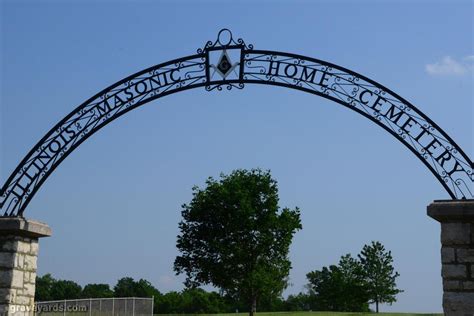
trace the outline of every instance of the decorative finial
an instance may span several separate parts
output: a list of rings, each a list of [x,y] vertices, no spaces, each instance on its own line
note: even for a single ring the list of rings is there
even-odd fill
[[[253,45],[251,44],[247,45],[241,37],[236,40],[234,40],[232,32],[228,28],[223,28],[218,32],[217,39],[213,42],[214,41],[209,41],[205,44],[204,48],[197,49],[197,53],[200,54],[209,49],[218,48],[226,49],[237,48],[243,48],[247,50],[253,50]]]

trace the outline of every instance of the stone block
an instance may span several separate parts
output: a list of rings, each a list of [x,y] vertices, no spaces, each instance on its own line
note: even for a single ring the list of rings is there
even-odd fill
[[[0,304],[4,303],[9,303],[12,298],[12,291],[9,289],[0,289]]]
[[[11,288],[22,289],[23,287],[23,271],[17,270],[10,270],[6,271],[2,271],[2,273],[0,273],[0,288]]]
[[[0,288],[10,288],[10,287],[12,283],[13,274],[13,270],[9,270],[7,271],[2,271],[0,274]]]
[[[24,270],[31,271],[35,272],[37,268],[37,257],[35,256],[30,255],[26,255],[24,261]]]
[[[470,244],[471,240],[471,236],[470,225],[469,223],[441,223],[441,242],[443,246],[456,245],[466,245]]]
[[[29,281],[27,282],[35,284],[36,282],[36,274],[37,276],[36,272],[30,272],[29,275]]]
[[[31,242],[30,246],[31,248],[30,254],[34,255],[38,255],[39,249],[39,244],[37,239],[33,239]]]
[[[10,238],[5,238],[2,240],[0,240],[1,250],[4,251],[8,252],[12,252],[16,251],[17,243],[16,241]]]
[[[30,242],[28,241],[19,241],[18,243],[17,250],[18,252],[28,254],[31,252]]]
[[[474,199],[469,199],[467,200],[439,200],[435,201],[428,206],[427,211],[428,216],[429,216],[440,222],[469,222],[474,223]]]
[[[0,315],[5,316],[9,314],[7,314],[9,310],[9,305],[7,304],[0,304]]]
[[[442,263],[455,263],[455,250],[454,248],[446,247],[442,247],[441,252],[441,257]]]
[[[474,314],[474,293],[470,292],[445,292],[443,298],[443,304],[445,315],[459,315]],[[459,313],[465,313],[463,314],[457,314]]]
[[[10,235],[37,238],[51,236],[51,230],[46,224],[33,220],[15,217],[15,218],[6,217],[4,218],[0,218],[0,232],[2,232],[2,235]]]
[[[474,281],[466,281],[462,282],[463,284],[463,289],[469,291],[473,291],[474,293]]]
[[[24,267],[24,262],[25,254],[17,254],[16,258],[15,262],[16,260],[15,268],[19,269],[23,269]]]
[[[19,289],[23,288],[24,280],[24,272],[19,270],[12,270],[12,273],[11,286],[15,288],[19,288]]]
[[[444,279],[443,282],[443,287],[444,291],[457,291],[462,290],[462,286],[463,286],[462,282],[457,280],[448,280]]]
[[[466,279],[468,278],[467,273],[467,269],[465,265],[457,264],[443,264],[442,267],[442,275],[443,279]]]
[[[32,280],[32,272],[29,272],[25,271],[24,274],[24,279],[25,277],[24,282],[27,283],[33,283],[34,285],[35,281],[36,280]]]
[[[18,296],[16,297],[16,301],[15,303],[19,305],[30,305],[32,301],[31,297],[23,296]]]
[[[474,249],[458,249],[456,250],[457,254],[457,261],[460,263],[474,263]]]
[[[24,289],[23,294],[26,296],[34,297],[35,293],[35,284],[27,283],[24,284]]]
[[[3,268],[13,268],[15,264],[15,253],[5,252],[1,252],[0,255],[0,267]]]
[[[35,282],[31,282],[31,272],[25,271],[24,274],[24,282],[27,283],[33,283]]]

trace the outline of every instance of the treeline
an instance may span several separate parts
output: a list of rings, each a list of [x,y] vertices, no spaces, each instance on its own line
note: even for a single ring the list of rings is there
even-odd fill
[[[308,291],[289,296],[285,299],[279,296],[260,298],[258,302],[259,310],[268,312],[285,311],[327,311],[366,312],[370,311],[369,304],[375,304],[378,313],[380,303],[392,303],[396,301],[396,295],[402,291],[396,288],[395,280],[399,275],[394,269],[392,264],[393,260],[390,251],[386,251],[383,245],[379,242],[372,242],[371,246],[366,244],[356,259],[348,254],[341,257],[338,264],[312,271],[307,274],[308,283],[306,287]],[[83,287],[73,281],[65,280],[56,280],[49,274],[37,278],[36,289],[36,301],[42,301],[89,298],[134,297],[154,297],[154,313],[159,314],[188,313],[232,313],[236,311],[248,312],[249,304],[224,293],[208,292],[200,288],[187,288],[180,292],[173,291],[163,294],[148,281],[143,279],[136,281],[132,278],[126,277],[119,280],[112,289],[108,284],[88,284]]]
[[[384,246],[379,242],[372,242],[370,246],[366,244],[355,259],[349,254],[341,257],[338,264],[313,271],[307,274],[308,282],[307,286],[308,292],[288,297],[286,303],[290,310],[340,311],[345,312],[369,312],[369,304],[375,304],[375,311],[379,313],[379,304],[384,303],[391,304],[396,301],[396,295],[402,292],[396,285],[396,279],[400,274],[393,268],[393,259],[390,251],[386,251]]]
[[[71,280],[59,280],[52,277],[51,274],[46,274],[37,278],[36,285],[36,301],[49,301],[94,298],[131,297],[154,297],[154,313],[158,314],[191,313],[231,313],[237,310],[242,311],[246,311],[247,307],[247,302],[239,302],[230,297],[214,291],[208,292],[200,288],[189,288],[179,292],[173,291],[166,293],[162,293],[152,285],[149,281],[142,279],[137,281],[132,278],[128,277],[121,278],[113,288],[106,284],[88,284],[83,287]],[[272,311],[286,310],[285,301],[279,297],[261,302],[261,310]]]

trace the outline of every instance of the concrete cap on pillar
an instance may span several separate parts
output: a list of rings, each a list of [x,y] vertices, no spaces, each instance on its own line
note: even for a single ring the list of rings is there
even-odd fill
[[[46,224],[38,221],[17,217],[0,217],[0,235],[13,235],[38,238],[51,236],[52,232],[50,227]]]
[[[467,199],[463,200],[436,200],[428,206],[427,211],[427,215],[440,222],[456,222],[460,221],[465,222],[474,222],[474,199]]]

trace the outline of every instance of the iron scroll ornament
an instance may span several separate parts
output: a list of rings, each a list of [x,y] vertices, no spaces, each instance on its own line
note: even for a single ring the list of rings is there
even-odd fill
[[[473,174],[474,164],[456,143],[437,125],[413,105],[382,85],[348,69],[320,60],[290,53],[262,50],[256,50],[241,39],[234,40],[229,30],[223,28],[214,42],[210,41],[195,54],[156,65],[125,78],[98,93],[79,106],[52,128],[30,151],[17,167],[0,190],[0,213],[4,217],[22,217],[27,206],[46,179],[67,156],[84,141],[107,124],[131,110],[151,101],[167,95],[190,89],[203,87],[207,90],[242,89],[245,84],[263,84],[296,89],[329,99],[355,111],[382,127],[401,142],[424,163],[440,182],[453,199],[474,199]]]

